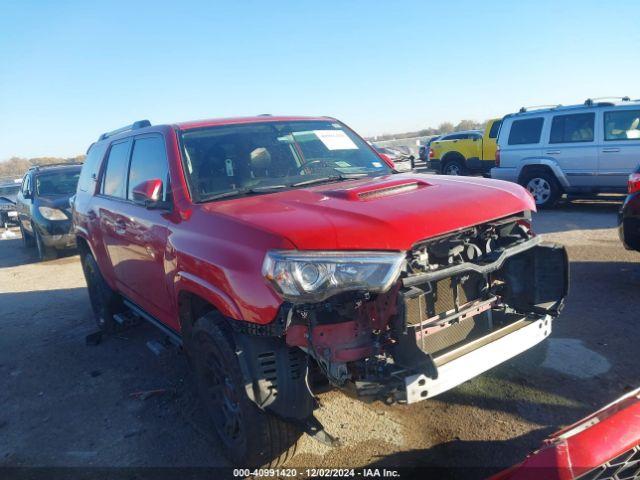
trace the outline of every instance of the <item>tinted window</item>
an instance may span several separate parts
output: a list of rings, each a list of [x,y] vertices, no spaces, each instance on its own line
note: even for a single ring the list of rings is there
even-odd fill
[[[620,110],[618,111],[605,112],[604,117],[604,122],[605,140],[609,141],[614,140],[640,140],[640,110]]]
[[[539,143],[543,122],[543,118],[535,118],[531,119],[515,120],[512,124],[508,140],[508,145],[531,144],[535,144]]]
[[[163,138],[158,136],[135,139],[134,143],[129,174],[129,185],[127,198],[132,200],[132,192],[135,187],[146,180],[159,179],[166,183],[168,168]]]
[[[129,141],[126,141],[112,145],[108,157],[106,170],[104,175],[102,192],[106,195],[122,198],[126,197],[125,196],[126,177],[128,162]]]
[[[95,184],[94,182],[98,175],[99,167],[107,146],[106,142],[99,144],[95,144],[90,148],[82,168],[78,185],[78,189],[82,191],[94,193]]]
[[[442,138],[441,140],[453,140],[460,139],[464,138],[464,135],[458,134],[452,134]]]
[[[496,138],[501,125],[502,121],[497,121],[492,124],[489,134],[489,138]]]
[[[553,118],[549,143],[563,143],[586,142],[592,142],[594,139],[594,125],[595,113],[585,113],[583,114],[559,115]]]

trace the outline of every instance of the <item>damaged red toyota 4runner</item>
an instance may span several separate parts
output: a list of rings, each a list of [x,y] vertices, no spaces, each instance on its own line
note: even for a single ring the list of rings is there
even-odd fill
[[[313,391],[323,382],[364,400],[411,403],[433,397],[532,347],[548,336],[568,290],[568,260],[563,246],[544,243],[531,230],[530,213],[536,206],[528,193],[516,184],[484,179],[398,173],[351,129],[333,118],[260,116],[153,126],[146,120],[100,136],[88,151],[74,204],[75,232],[92,305],[99,327],[108,333],[137,318],[152,322],[183,347],[193,368],[200,395],[226,454],[235,465],[277,465],[290,458],[302,431],[330,444],[333,440],[312,414],[317,405]]]

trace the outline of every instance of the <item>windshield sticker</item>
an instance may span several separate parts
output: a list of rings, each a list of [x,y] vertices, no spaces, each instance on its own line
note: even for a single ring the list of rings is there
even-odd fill
[[[344,131],[340,130],[314,130],[313,132],[317,138],[321,140],[328,150],[353,150],[358,148],[354,142],[348,137]]]
[[[226,159],[225,162],[226,172],[227,176],[231,177],[234,176],[233,163],[234,162],[230,159]]]
[[[347,162],[343,161],[336,161],[335,164],[340,167],[345,168],[351,167],[351,164]]]
[[[382,166],[383,165],[379,162],[372,162],[372,165],[377,168],[381,168]]]

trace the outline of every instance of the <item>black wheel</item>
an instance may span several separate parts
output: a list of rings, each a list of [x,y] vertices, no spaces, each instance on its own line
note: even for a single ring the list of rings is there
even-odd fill
[[[46,246],[40,234],[34,229],[35,242],[37,251],[38,259],[41,261],[49,260],[57,257],[57,253],[55,249]]]
[[[234,466],[251,468],[258,467],[274,468],[283,464],[293,456],[301,431],[293,425],[260,410],[247,396],[240,365],[230,339],[225,333],[224,319],[214,311],[198,319],[194,324],[188,344],[188,348],[192,359],[199,395],[209,415],[210,421],[221,443],[223,452]]]
[[[32,237],[28,234],[24,228],[23,229],[22,223],[19,223],[19,228],[21,233],[23,245],[24,247],[29,248],[33,246],[34,245],[34,241]]]
[[[520,184],[530,192],[539,208],[551,208],[555,206],[562,194],[562,190],[555,177],[552,173],[546,170],[532,170],[527,172],[522,176]]]
[[[443,164],[441,173],[445,175],[453,175],[458,176],[466,174],[466,169],[462,160],[451,160]]]
[[[109,287],[100,272],[97,263],[91,254],[86,254],[82,259],[82,263],[83,271],[87,284],[90,301],[98,327],[103,331],[109,333],[116,331],[119,325],[115,320],[113,316],[123,310],[121,297]]]

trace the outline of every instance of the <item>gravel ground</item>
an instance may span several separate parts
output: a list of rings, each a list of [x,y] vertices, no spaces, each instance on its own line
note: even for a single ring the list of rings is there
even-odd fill
[[[567,246],[571,261],[571,295],[544,351],[535,349],[437,398],[409,406],[391,406],[361,403],[334,391],[321,395],[322,408],[316,413],[329,432],[339,437],[343,446],[331,449],[305,437],[291,466],[308,467],[417,466],[466,466],[483,467],[473,474],[479,477],[519,461],[551,432],[574,421],[638,385],[640,366],[637,360],[637,294],[640,283],[640,254],[623,250],[615,232],[617,201],[596,200],[567,202],[555,210],[534,215],[536,231]],[[85,346],[85,336],[95,331],[78,257],[73,254],[52,261],[37,263],[33,252],[24,248],[18,238],[0,240],[0,466],[155,467],[200,467],[226,465],[213,439],[199,420],[203,415],[194,395],[184,355],[170,347],[158,356],[145,346],[151,340],[163,341],[159,333],[146,324],[129,330],[96,346]],[[141,400],[132,393],[163,388],[162,392]],[[541,367],[536,359],[542,353],[547,355]],[[468,471],[459,478],[472,476]]]

